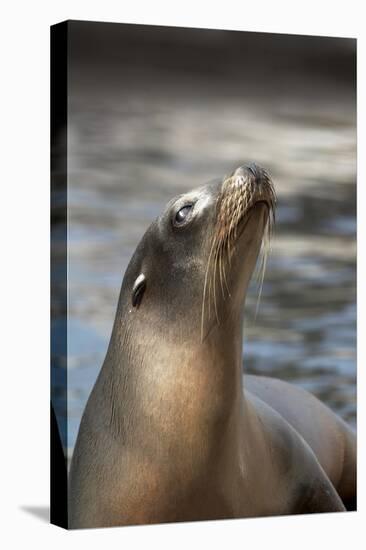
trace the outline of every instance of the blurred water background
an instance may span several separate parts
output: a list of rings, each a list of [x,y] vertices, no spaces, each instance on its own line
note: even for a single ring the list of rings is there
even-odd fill
[[[108,344],[123,275],[132,254],[147,227],[172,197],[230,172],[239,165],[251,160],[265,167],[273,176],[278,196],[277,222],[258,314],[255,320],[257,289],[253,283],[247,300],[244,339],[244,366],[245,372],[277,376],[310,390],[355,427],[356,421],[356,135],[355,42],[351,40],[156,28],[72,22],[69,34],[68,208],[68,273],[69,295],[68,338],[68,388],[54,386],[54,401],[59,420],[68,414],[67,431],[61,430],[69,456],[72,452],[83,408],[102,364]],[[65,315],[53,321],[53,338],[64,327]],[[58,360],[56,369],[66,369],[66,361]]]

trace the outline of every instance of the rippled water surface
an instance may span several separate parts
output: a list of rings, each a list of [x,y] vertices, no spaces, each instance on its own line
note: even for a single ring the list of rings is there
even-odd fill
[[[256,285],[251,286],[246,308],[243,364],[246,372],[273,375],[299,384],[317,395],[354,426],[356,421],[356,307],[355,303],[356,207],[356,138],[353,106],[342,95],[330,97],[327,92],[299,102],[278,94],[274,100],[261,101],[253,95],[245,97],[216,94],[190,94],[188,89],[172,91],[125,90],[123,96],[89,92],[88,99],[75,93],[71,100],[68,132],[69,154],[69,306],[68,449],[72,450],[83,408],[103,361],[108,343],[123,275],[133,251],[147,227],[173,196],[228,173],[243,162],[254,161],[267,168],[273,177],[278,195],[277,223],[264,283],[258,315],[255,320]]]

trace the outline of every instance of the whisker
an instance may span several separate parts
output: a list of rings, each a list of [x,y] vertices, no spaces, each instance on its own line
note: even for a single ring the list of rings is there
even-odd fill
[[[225,299],[225,297],[223,283],[222,267],[221,242],[220,244],[217,248],[217,252],[219,268],[220,282],[220,283],[222,294],[223,299]]]
[[[214,307],[216,316],[217,324],[220,325],[217,307],[216,292],[216,274],[217,264],[217,260],[216,256],[214,256],[214,260],[213,279],[213,285],[214,303]]]
[[[221,254],[223,257],[223,276],[226,289],[227,293],[229,298],[231,298],[231,294],[228,286],[226,274],[225,265],[225,250],[224,246],[221,246]]]
[[[214,235],[209,256],[207,263],[206,271],[205,276],[203,294],[202,306],[201,321],[201,342],[203,342],[204,318],[205,310],[205,303],[208,275],[210,267],[211,259],[212,254],[216,240],[216,236]],[[210,306],[210,297],[209,299],[209,308]],[[210,318],[210,311],[209,313],[209,320]]]
[[[262,293],[264,279],[269,252],[270,236],[269,232],[270,230],[270,220],[268,219],[263,231],[263,238],[261,252],[262,258],[261,258],[259,290],[258,294],[254,319],[256,320],[258,312],[261,297]]]

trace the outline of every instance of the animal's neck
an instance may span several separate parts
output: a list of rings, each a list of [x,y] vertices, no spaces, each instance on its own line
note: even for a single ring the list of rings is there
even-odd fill
[[[190,447],[206,439],[215,445],[230,424],[235,411],[242,406],[242,391],[241,358],[242,342],[241,329],[234,332],[232,326],[225,327],[221,325],[214,329],[203,343],[192,343],[184,341],[179,345],[175,342],[152,342],[130,350],[128,333],[122,336],[125,340],[122,346],[115,334],[109,350],[108,369],[113,369],[114,373],[106,371],[104,377],[106,390],[105,395],[111,409],[111,420],[120,424],[117,432],[128,438],[137,438],[142,425],[141,433],[147,445],[146,425],[150,426],[148,439],[151,443],[170,446],[175,442]],[[113,346],[127,350],[122,360],[117,363],[115,358],[121,356]],[[124,414],[127,401],[129,414],[127,418]]]

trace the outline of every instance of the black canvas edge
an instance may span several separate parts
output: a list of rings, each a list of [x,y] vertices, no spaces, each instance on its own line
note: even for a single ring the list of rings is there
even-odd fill
[[[214,31],[233,33],[242,33],[244,32],[253,35],[257,35],[266,36],[270,35],[274,36],[283,37],[295,38],[297,37],[302,39],[307,38],[343,40],[356,40],[359,35],[357,34],[353,35],[341,36],[333,34],[312,34],[311,31],[304,33],[296,33],[265,30],[241,29],[229,27],[211,26],[202,26],[178,24],[162,24],[145,22],[125,21],[116,21],[105,19],[70,19],[64,22],[55,24],[54,26],[65,24],[63,23],[106,25],[133,27],[143,30],[147,27],[157,29],[166,29],[173,32],[181,30]]]
[[[51,266],[51,328],[56,316],[56,311],[62,311],[65,319],[67,319],[67,131],[67,94],[68,50],[67,46],[68,36],[68,22],[64,22],[51,26],[50,33],[50,96],[51,103],[50,124],[51,154],[50,162],[51,174],[51,237],[50,242]],[[61,417],[57,419],[53,400],[52,381],[55,374],[56,349],[54,340],[51,336],[51,385],[50,464],[50,523],[68,529],[67,486],[67,462],[60,435],[60,431],[66,434],[67,442],[67,416]],[[67,332],[65,323],[65,330],[62,331],[58,341],[57,356],[67,360]],[[66,409],[67,411],[67,362],[59,370],[62,379],[58,382],[64,390]],[[56,274],[55,256],[57,252],[58,259],[58,271]],[[60,256],[62,260],[60,268]]]

